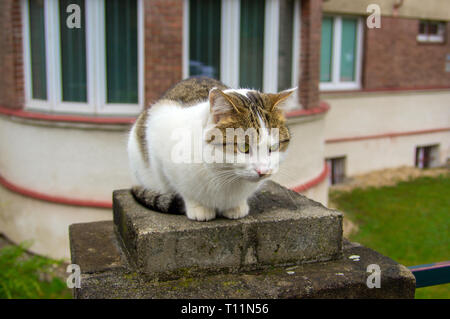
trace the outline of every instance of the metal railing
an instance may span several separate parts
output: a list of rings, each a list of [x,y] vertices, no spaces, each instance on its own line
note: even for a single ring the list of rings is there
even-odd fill
[[[445,261],[436,263],[420,265],[408,267],[416,278],[416,288],[426,287],[435,285],[439,285],[443,284],[450,283],[450,261]]]

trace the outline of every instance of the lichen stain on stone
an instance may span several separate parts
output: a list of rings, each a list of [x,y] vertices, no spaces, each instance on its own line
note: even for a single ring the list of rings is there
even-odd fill
[[[124,278],[130,280],[136,279],[138,276],[139,275],[135,272],[131,272],[133,273],[127,273],[123,275]]]
[[[223,283],[222,281],[222,285],[225,287],[228,287],[233,286],[241,284],[240,283],[236,281],[224,281]]]

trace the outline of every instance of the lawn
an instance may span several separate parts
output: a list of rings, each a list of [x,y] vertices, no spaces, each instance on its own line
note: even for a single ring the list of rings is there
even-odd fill
[[[350,236],[350,240],[358,242],[387,256],[406,266],[410,266],[450,260],[450,174],[433,177],[423,177],[405,182],[401,182],[394,186],[387,186],[378,188],[358,189],[348,192],[330,192],[330,199],[342,211],[346,213],[346,218],[349,218],[359,226],[359,232]],[[416,289],[416,298],[450,298],[450,284],[422,288]]]
[[[54,273],[54,268],[62,263],[62,262],[27,253],[26,249],[29,245],[24,244],[17,246],[6,246],[0,249],[0,299],[62,299],[71,298],[71,290],[67,288],[66,282],[59,278]]]

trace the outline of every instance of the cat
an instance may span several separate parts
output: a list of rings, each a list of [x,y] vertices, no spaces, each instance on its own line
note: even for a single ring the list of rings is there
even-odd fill
[[[140,114],[130,132],[128,140],[128,156],[134,184],[132,191],[137,200],[148,207],[162,212],[185,213],[188,219],[199,221],[208,221],[220,216],[231,219],[237,219],[247,216],[249,212],[247,200],[276,170],[279,163],[283,161],[291,138],[284,115],[285,110],[297,102],[293,99],[296,88],[273,94],[266,94],[252,89],[232,89],[217,80],[204,77],[192,77],[177,83],[171,88],[155,103]],[[188,144],[184,149],[188,151],[197,150],[193,145],[200,146],[205,153],[213,153],[223,160],[208,162],[204,160],[196,161],[180,161],[175,158],[175,148]],[[241,135],[231,136],[229,128],[239,131]],[[224,157],[233,159],[240,157],[241,161],[225,162]],[[264,155],[258,157],[258,150],[265,150]],[[242,131],[251,133],[242,135]],[[178,139],[174,137],[178,131]]]

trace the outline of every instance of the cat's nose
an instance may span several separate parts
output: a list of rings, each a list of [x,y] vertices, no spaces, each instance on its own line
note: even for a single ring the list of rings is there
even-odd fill
[[[265,168],[257,168],[255,169],[259,176],[260,177],[270,174],[270,170]]]

